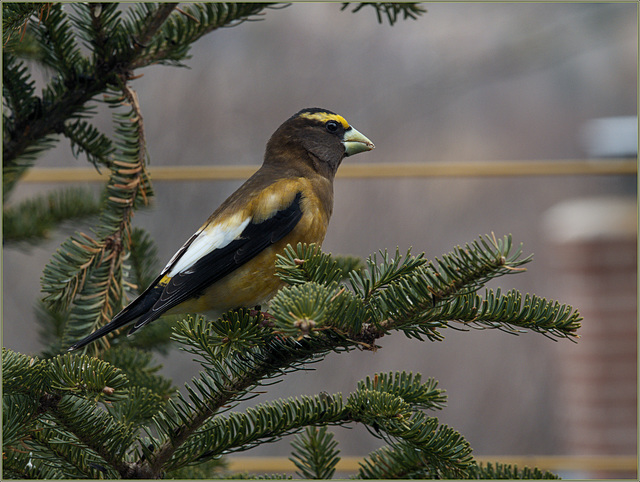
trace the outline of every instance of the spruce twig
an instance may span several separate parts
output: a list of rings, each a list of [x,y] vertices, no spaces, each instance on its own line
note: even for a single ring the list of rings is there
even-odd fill
[[[338,443],[333,439],[333,435],[327,431],[327,425],[319,427],[307,427],[303,435],[296,438],[291,444],[294,450],[290,459],[300,471],[298,474],[300,478],[311,479],[330,479],[335,472],[337,464],[339,460],[338,456],[340,452],[337,448]]]

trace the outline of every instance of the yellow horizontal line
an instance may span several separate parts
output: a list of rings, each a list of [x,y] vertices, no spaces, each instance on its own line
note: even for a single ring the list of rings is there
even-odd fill
[[[361,164],[356,161],[342,165],[338,173],[339,178],[379,178],[456,177],[548,176],[567,175],[628,175],[637,173],[637,160],[621,159],[599,159],[597,160],[564,160],[445,162],[421,163],[371,163]],[[150,166],[148,169],[153,181],[201,181],[224,180],[242,180],[247,178],[257,170],[259,166]],[[21,179],[25,182],[56,183],[61,182],[95,182],[104,181],[109,173],[105,168],[102,175],[92,168],[33,168]]]
[[[634,455],[628,456],[481,456],[475,457],[478,462],[486,462],[516,465],[520,468],[527,466],[531,468],[536,467],[542,470],[557,471],[563,470],[580,471],[602,471],[629,472],[637,470],[637,460]],[[257,472],[272,473],[295,472],[298,468],[286,457],[237,457],[227,457],[228,469],[232,472]],[[360,463],[363,459],[359,457],[347,457],[341,458],[336,467],[337,472],[357,472]]]
[[[637,165],[636,160],[610,159],[608,160],[551,160],[529,161],[495,161],[414,163],[394,163],[359,165],[355,163],[341,166],[338,177],[366,178],[374,177],[484,177],[558,175],[611,174],[637,174]]]

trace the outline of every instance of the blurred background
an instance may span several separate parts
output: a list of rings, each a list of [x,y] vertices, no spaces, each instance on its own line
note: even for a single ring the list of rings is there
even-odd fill
[[[425,16],[393,25],[378,24],[373,9],[341,13],[339,4],[298,4],[268,12],[258,21],[216,31],[195,44],[187,69],[154,65],[134,82],[144,116],[152,177],[155,166],[226,165],[259,165],[267,139],[280,123],[303,107],[318,106],[338,112],[376,144],[376,150],[347,159],[345,163],[430,163],[580,159],[637,155],[637,89],[638,25],[636,4],[476,3],[427,3]],[[478,455],[632,455],[636,453],[636,332],[636,175],[566,175],[562,176],[336,179],[334,215],[323,248],[328,252],[365,257],[382,249],[423,252],[431,259],[492,231],[498,236],[511,233],[534,258],[526,273],[498,279],[491,287],[513,288],[573,305],[585,315],[582,341],[576,344],[529,333],[516,337],[497,331],[447,331],[441,343],[419,342],[397,335],[380,339],[381,350],[329,356],[311,372],[289,374],[259,400],[323,392],[348,394],[362,378],[380,371],[410,371],[436,378],[448,394],[448,406],[437,418],[462,432]],[[157,242],[162,264],[242,181],[157,182],[154,206],[136,215],[135,224],[147,229]],[[76,226],[36,246],[5,247],[3,259],[3,345],[26,354],[40,350],[33,313],[41,271],[55,249]],[[357,426],[352,430],[335,429],[342,455],[364,455],[382,444]],[[198,364],[175,350],[163,361],[165,373],[180,387],[198,373]],[[74,159],[65,140],[39,160],[37,167],[87,166],[86,159]],[[58,186],[40,183],[22,183],[11,200],[16,201]],[[290,439],[254,449],[249,455],[288,455]],[[95,121],[99,128],[110,133],[109,118]]]

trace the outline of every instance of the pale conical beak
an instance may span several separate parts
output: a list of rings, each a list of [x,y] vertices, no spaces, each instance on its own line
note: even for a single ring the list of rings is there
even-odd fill
[[[345,155],[348,156],[362,152],[371,150],[376,146],[366,137],[354,128],[350,126],[345,132],[343,138],[343,144],[345,147]]]

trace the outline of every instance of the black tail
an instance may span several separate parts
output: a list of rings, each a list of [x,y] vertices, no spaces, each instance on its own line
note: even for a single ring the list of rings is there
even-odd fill
[[[159,298],[162,292],[162,288],[156,287],[154,282],[149,288],[120,312],[106,325],[92,333],[88,336],[71,346],[67,351],[72,351],[81,348],[105,335],[130,323],[145,314],[148,313]]]

